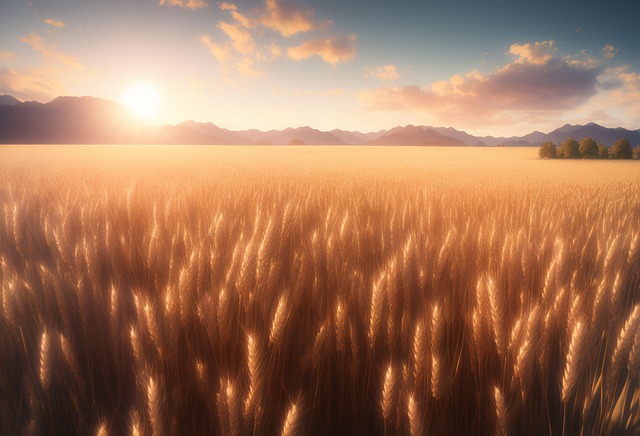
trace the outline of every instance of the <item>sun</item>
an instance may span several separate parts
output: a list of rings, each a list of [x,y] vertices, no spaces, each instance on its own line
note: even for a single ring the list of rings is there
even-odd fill
[[[123,96],[123,101],[134,114],[141,119],[150,120],[154,120],[158,114],[160,106],[161,98],[160,93],[156,87],[146,82],[142,82],[131,86],[124,91]]]

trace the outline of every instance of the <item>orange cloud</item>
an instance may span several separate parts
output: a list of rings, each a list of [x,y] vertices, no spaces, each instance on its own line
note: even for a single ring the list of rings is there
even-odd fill
[[[621,108],[630,114],[630,118],[637,120],[640,119],[640,74],[636,72],[630,71],[627,65],[622,67],[612,68],[607,70],[604,75],[612,78],[605,90],[603,104],[605,108],[616,107]]]
[[[205,35],[200,38],[200,42],[204,45],[217,60],[223,63],[230,62],[233,58],[230,47],[227,45],[223,45],[215,43],[209,36]]]
[[[13,58],[14,56],[14,54],[10,52],[2,50],[0,50],[0,59],[3,59],[8,60]]]
[[[65,94],[65,88],[59,79],[61,75],[61,71],[55,68],[32,68],[21,70],[5,68],[0,68],[0,93],[7,93],[23,100],[32,100],[47,101],[57,96]]]
[[[235,66],[236,67],[236,71],[244,77],[260,77],[265,75],[264,72],[259,70],[254,67],[254,62],[252,58],[244,57],[237,62]]]
[[[159,0],[159,5],[163,5],[176,6],[186,9],[194,10],[200,8],[204,8],[208,6],[205,0]]]
[[[22,37],[18,40],[27,44],[34,50],[42,54],[44,57],[77,69],[83,69],[84,66],[76,57],[59,52],[53,45],[46,45],[44,42],[42,37],[36,34],[32,34],[27,37]]]
[[[509,53],[518,56],[516,63],[544,64],[553,57],[550,52],[554,50],[555,40],[547,40],[549,41],[534,42],[533,44],[529,43],[521,45],[516,43],[516,44],[511,45]]]
[[[343,88],[332,88],[324,91],[314,90],[284,90],[280,88],[276,87],[272,87],[272,95],[275,96],[303,97],[315,96],[324,97],[337,97],[342,96],[347,94],[347,91]]]
[[[299,33],[306,32],[326,26],[326,23],[318,23],[313,20],[314,13],[309,10],[300,10],[291,2],[279,0],[266,0],[266,10],[261,20],[262,25],[278,32],[285,37],[289,37]]]
[[[238,26],[230,23],[220,22],[218,26],[231,40],[232,45],[235,50],[243,54],[248,54],[256,50],[250,33],[242,29]]]
[[[540,114],[560,113],[578,108],[598,92],[598,77],[602,71],[599,66],[574,63],[564,59],[553,58],[535,50],[542,45],[525,44],[513,50],[521,57],[490,74],[482,74],[474,70],[464,75],[453,75],[447,80],[438,81],[424,86],[387,87],[365,90],[357,96],[365,106],[373,110],[421,112],[434,119],[448,122],[459,121],[482,124],[503,122],[534,117]]]
[[[236,21],[244,27],[248,28],[252,28],[256,26],[256,21],[249,18],[242,13],[238,12],[236,4],[226,3],[221,3],[219,6],[220,10],[225,11],[229,11],[234,19]]]
[[[395,65],[384,65],[382,66],[374,67],[366,69],[365,73],[365,77],[378,79],[384,81],[390,81],[399,79],[399,74]]]
[[[339,63],[346,62],[352,59],[356,53],[356,48],[355,44],[356,36],[352,34],[345,38],[335,38],[315,39],[309,40],[296,47],[289,48],[287,52],[290,58],[297,61],[309,58],[313,56],[320,56],[326,62],[334,66]]]
[[[231,3],[227,3],[223,2],[224,3],[220,3],[219,6],[220,10],[233,10],[233,11],[237,10],[237,6],[236,5]]]
[[[52,26],[57,28],[61,28],[65,27],[65,23],[61,21],[59,21],[49,18],[48,18],[43,21],[44,23]]]

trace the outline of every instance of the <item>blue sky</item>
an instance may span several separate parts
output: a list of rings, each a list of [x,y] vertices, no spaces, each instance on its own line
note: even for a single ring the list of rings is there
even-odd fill
[[[288,1],[278,0],[223,2],[204,0],[139,0],[133,1],[21,0],[0,3],[0,92],[26,100],[48,101],[59,95],[89,95],[119,101],[126,100],[127,90],[137,83],[145,83],[161,94],[154,121],[176,123],[189,119],[212,122],[232,129],[255,128],[265,129],[307,125],[326,130],[334,128],[370,131],[407,123],[455,127],[479,134],[507,135],[550,130],[562,124],[594,121],[609,126],[640,128],[640,34],[637,24],[640,3],[632,0],[528,2],[500,1]]]

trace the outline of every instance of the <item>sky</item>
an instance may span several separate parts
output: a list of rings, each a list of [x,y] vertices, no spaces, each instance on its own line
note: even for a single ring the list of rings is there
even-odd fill
[[[254,128],[265,130],[308,125],[325,131],[336,128],[369,132],[406,124],[454,127],[473,134],[501,136],[522,135],[535,130],[547,132],[562,125],[594,122],[610,127],[640,128],[640,4],[637,0],[583,1],[562,0],[529,2],[498,0],[473,1],[273,0],[215,2],[211,0],[16,0],[0,2],[0,92],[23,100],[49,101],[60,95],[98,97],[123,103],[131,100],[131,88],[141,84],[156,91],[153,122],[176,124],[190,119],[236,130]]]

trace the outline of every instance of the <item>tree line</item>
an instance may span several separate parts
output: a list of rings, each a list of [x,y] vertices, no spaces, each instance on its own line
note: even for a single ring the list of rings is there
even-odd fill
[[[539,158],[548,159],[558,158],[573,159],[585,158],[590,159],[640,159],[640,145],[633,149],[626,138],[619,138],[610,148],[603,144],[597,144],[591,137],[585,137],[579,142],[570,137],[561,144],[557,145],[550,140],[542,144],[539,150]]]

